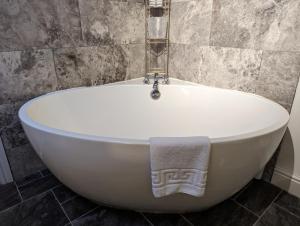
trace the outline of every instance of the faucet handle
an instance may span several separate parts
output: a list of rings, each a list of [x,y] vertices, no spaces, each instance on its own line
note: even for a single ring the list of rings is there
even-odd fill
[[[150,81],[149,76],[150,75],[146,74],[143,82],[145,83],[143,84],[150,84]]]

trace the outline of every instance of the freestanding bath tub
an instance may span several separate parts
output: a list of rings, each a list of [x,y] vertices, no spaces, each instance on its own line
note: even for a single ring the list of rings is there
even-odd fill
[[[160,100],[154,100],[150,98],[151,85],[115,85],[73,89],[56,92],[36,98],[23,105],[19,112],[23,127],[34,148],[40,157],[58,179],[74,191],[96,202],[109,205],[152,212],[183,212],[200,210],[214,205],[231,196],[245,185],[263,168],[274,152],[283,136],[289,117],[287,111],[279,105],[265,98],[252,94],[203,86],[179,85],[164,85],[159,87],[162,94]],[[149,142],[148,138],[154,136],[209,136],[212,144],[211,157],[209,165],[207,186],[205,196],[198,198],[183,194],[178,194],[158,199],[154,198],[151,190]]]

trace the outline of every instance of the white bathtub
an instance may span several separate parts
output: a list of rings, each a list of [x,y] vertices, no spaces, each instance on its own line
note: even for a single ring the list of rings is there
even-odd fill
[[[151,85],[115,85],[72,89],[48,94],[32,100],[23,105],[19,112],[19,116],[28,137],[39,156],[59,180],[76,192],[96,202],[119,207],[154,212],[183,212],[200,210],[214,205],[231,196],[245,185],[263,168],[274,152],[283,136],[289,117],[288,112],[278,104],[257,95],[203,86],[177,85],[164,85],[159,87],[162,95],[158,101],[150,98]],[[212,151],[209,166],[208,181],[205,195],[200,198],[179,194],[157,199],[152,195],[151,186],[148,138],[154,136],[209,136],[212,143]]]

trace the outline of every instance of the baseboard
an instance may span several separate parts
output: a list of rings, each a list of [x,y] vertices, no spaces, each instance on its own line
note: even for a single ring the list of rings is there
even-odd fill
[[[282,170],[277,168],[275,168],[271,183],[277,186],[291,194],[292,194],[300,198],[300,178],[288,174]]]

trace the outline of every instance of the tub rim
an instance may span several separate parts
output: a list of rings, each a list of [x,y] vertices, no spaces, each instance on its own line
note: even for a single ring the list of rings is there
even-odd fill
[[[40,131],[43,131],[51,134],[58,135],[65,137],[100,142],[126,144],[145,145],[149,145],[149,139],[138,139],[126,138],[110,137],[86,134],[64,130],[47,126],[31,119],[27,113],[27,109],[36,101],[41,99],[47,96],[56,95],[67,92],[71,92],[75,90],[86,89],[90,89],[104,87],[129,86],[144,86],[144,84],[119,84],[121,83],[115,84],[112,83],[110,84],[94,86],[87,87],[89,86],[78,87],[55,91],[48,93],[42,95],[34,98],[28,101],[22,105],[18,112],[18,116],[22,124],[32,127]],[[265,135],[281,129],[287,126],[290,117],[288,111],[279,104],[269,99],[259,95],[236,90],[207,86],[200,84],[190,83],[185,84],[169,84],[165,86],[187,86],[185,87],[196,86],[203,87],[220,90],[226,90],[232,92],[236,92],[242,95],[246,95],[253,96],[260,99],[270,102],[285,111],[286,115],[286,118],[281,120],[279,123],[275,123],[271,125],[255,131],[241,134],[237,135],[221,137],[214,138],[210,138],[211,144],[218,143],[233,142],[249,139]]]

